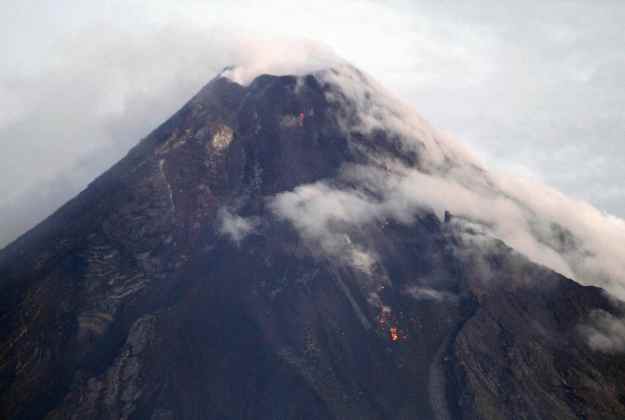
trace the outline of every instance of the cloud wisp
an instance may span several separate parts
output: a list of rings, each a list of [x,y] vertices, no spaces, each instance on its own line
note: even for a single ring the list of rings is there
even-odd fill
[[[238,215],[231,213],[226,207],[219,210],[217,217],[218,232],[222,235],[228,238],[237,245],[248,235],[254,231],[258,223],[257,219],[251,218],[244,218]]]
[[[595,310],[590,315],[590,319],[585,323],[579,326],[579,331],[586,340],[588,344],[592,349],[608,353],[619,353],[625,351],[625,319],[616,317],[609,313],[601,310]]]

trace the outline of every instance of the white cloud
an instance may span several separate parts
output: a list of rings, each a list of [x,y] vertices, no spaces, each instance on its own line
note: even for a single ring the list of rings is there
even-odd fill
[[[353,146],[366,148],[369,162],[344,167],[339,179],[346,182],[323,181],[297,187],[292,191],[276,195],[271,208],[278,215],[290,221],[306,239],[321,246],[326,255],[343,255],[342,237],[345,232],[389,218],[408,224],[420,213],[429,210],[442,218],[445,211],[480,224],[488,234],[503,241],[535,262],[546,266],[582,283],[602,286],[619,298],[625,298],[625,248],[621,246],[625,233],[625,220],[602,213],[588,204],[568,197],[538,182],[495,172],[489,173],[451,138],[442,136],[430,127],[408,107],[394,99],[367,78],[346,65],[337,72],[322,72],[317,77],[342,91],[345,95],[336,95],[336,88],[329,93],[329,100],[341,101],[343,109],[352,110],[355,116],[347,114],[342,125],[348,138],[354,131],[369,133],[376,129],[384,129],[391,139],[399,139],[403,146],[400,152],[381,154],[363,143]],[[399,155],[416,152],[419,158],[414,166],[402,163]],[[351,244],[365,249],[365,244]],[[356,187],[340,187],[336,185],[351,185]]]
[[[579,331],[586,340],[588,344],[592,349],[608,353],[617,353],[625,351],[625,319],[618,318],[605,311],[595,310],[590,315],[590,319],[579,327]]]
[[[408,295],[415,299],[420,301],[423,300],[427,301],[429,300],[438,302],[447,301],[452,301],[458,298],[457,296],[448,292],[436,290],[431,288],[414,286],[411,286],[404,289],[403,293]]]
[[[324,0],[309,3],[270,1],[255,5],[248,1],[210,2],[196,0],[87,3],[74,0],[60,0],[53,3],[37,1],[14,2],[0,17],[0,163],[0,246],[51,212],[124,154],[128,148],[175,111],[189,97],[226,65],[241,63],[258,71],[287,72],[292,57],[297,64],[290,69],[304,72],[311,43],[279,42],[274,50],[270,42],[286,38],[305,38],[328,45],[339,55],[372,74],[437,125],[457,134],[490,163],[506,162],[511,169],[519,168],[622,216],[625,198],[617,186],[624,177],[622,132],[625,128],[622,116],[625,95],[622,80],[624,58],[622,24],[625,4],[614,2],[600,8],[586,1],[534,2],[487,1],[483,8],[450,1],[332,2]],[[420,127],[386,115],[384,124],[411,130]],[[442,151],[423,138],[432,159]],[[508,230],[520,245],[529,240]],[[273,67],[263,64],[269,57]]]
[[[242,85],[247,85],[256,77],[261,74],[286,75],[303,75],[327,69],[342,61],[329,47],[320,45],[319,43],[306,40],[290,40],[282,38],[264,39],[245,39],[240,41],[237,50],[243,52],[236,62],[236,66],[226,71],[222,75]]]
[[[235,214],[232,214],[226,207],[219,210],[217,217],[217,224],[219,233],[227,237],[237,245],[248,235],[254,231],[258,223],[257,219],[251,218],[244,218]]]

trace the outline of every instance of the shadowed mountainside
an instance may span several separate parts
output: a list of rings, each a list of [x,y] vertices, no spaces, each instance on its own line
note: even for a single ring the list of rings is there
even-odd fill
[[[374,196],[376,192],[341,174],[346,167],[383,166],[377,156],[392,156],[395,161],[428,171],[422,149],[406,149],[392,133],[380,128],[369,132],[349,131],[357,122],[358,107],[345,107],[351,94],[315,75],[300,77],[264,75],[244,87],[221,76],[210,82],[183,108],[130,151],[128,155],[48,219],[0,252],[0,417],[6,419],[471,419],[625,419],[625,357],[590,349],[577,328],[598,308],[620,317],[624,309],[597,288],[583,286],[534,263],[497,240],[486,239],[465,220],[450,215],[443,221],[425,207],[406,222],[383,217],[361,225],[332,224],[333,243],[310,241],[309,213],[302,213],[301,227],[276,211],[276,197],[299,186],[320,181]]]

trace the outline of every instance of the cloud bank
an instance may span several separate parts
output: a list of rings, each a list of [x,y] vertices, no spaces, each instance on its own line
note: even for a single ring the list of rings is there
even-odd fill
[[[336,54],[317,43],[331,44],[338,54],[371,73],[412,104],[402,104],[370,80],[363,84],[360,75],[348,72],[326,76],[325,81],[342,87],[358,117],[356,130],[390,129],[400,140],[405,153],[422,156],[415,167],[388,156],[372,156],[369,165],[344,168],[341,179],[361,186],[360,190],[329,181],[304,186],[274,198],[271,205],[276,214],[293,222],[301,234],[327,255],[333,255],[367,273],[375,263],[375,253],[349,235],[352,228],[391,218],[407,224],[422,211],[434,211],[440,218],[445,210],[478,224],[490,235],[500,238],[535,261],[584,283],[602,286],[618,297],[624,298],[624,220],[606,214],[584,202],[566,196],[540,182],[541,178],[616,214],[625,215],[625,190],[619,181],[625,177],[622,109],[625,105],[623,35],[625,4],[613,1],[601,7],[586,1],[552,2],[487,1],[481,7],[450,1],[332,2],[323,0],[309,3],[267,1],[255,7],[248,1],[107,2],[106,6],[72,0],[52,2],[23,1],[6,8],[0,19],[0,147],[0,248],[52,212],[123,155],[134,144],[175,111],[207,81],[228,65],[240,64],[226,75],[244,84],[260,72],[299,74],[318,71],[337,63]],[[432,128],[409,109],[414,105],[438,126],[457,134],[484,158],[502,168],[533,176],[531,180],[493,171],[489,172],[458,143]],[[222,217],[222,232],[236,242],[250,231],[249,221],[229,215]],[[596,343],[622,327],[600,316]],[[354,127],[346,121],[347,135]],[[613,343],[603,348],[623,347]]]
[[[352,138],[350,145],[365,148],[369,163],[345,166],[338,178],[300,186],[291,191],[277,195],[270,204],[276,216],[289,220],[305,239],[315,244],[329,256],[346,257],[346,249],[358,249],[361,254],[369,251],[364,244],[353,243],[351,239],[347,248],[345,238],[349,231],[368,224],[392,219],[409,225],[417,215],[432,211],[442,219],[445,211],[480,226],[486,234],[503,241],[532,260],[582,283],[600,286],[621,299],[625,299],[625,248],[621,245],[625,234],[625,220],[602,213],[585,202],[569,198],[555,190],[537,182],[496,172],[489,172],[459,143],[433,129],[409,107],[392,97],[368,77],[347,64],[337,69],[319,73],[319,79],[334,88],[329,90],[328,100],[340,102],[341,108],[349,110],[342,124],[346,136]],[[368,149],[368,145],[357,140],[359,134],[371,136],[375,130],[384,130],[390,140],[398,140],[401,145],[399,153],[386,153]],[[407,164],[404,156],[415,157],[415,164]]]
[[[438,127],[454,133],[491,164],[536,177],[621,216],[625,215],[625,189],[619,181],[625,177],[622,111],[625,104],[623,34],[621,22],[625,19],[625,3],[611,1],[601,7],[586,1],[548,2],[487,0],[480,6],[443,0],[344,1],[339,4],[326,0],[305,3],[268,0],[261,4],[249,1],[155,0],[91,2],[60,0],[53,2],[28,0],[8,5],[0,16],[0,207],[0,247],[36,223],[74,195],[171,114],[225,66],[243,63],[246,69],[273,56],[271,72],[282,72],[289,68],[287,57],[306,65],[289,69],[302,72],[311,59],[295,42],[272,46],[274,40],[303,38],[329,45],[342,57],[369,72],[416,108]],[[245,82],[250,75],[231,76]]]
[[[5,112],[0,112],[0,165],[3,171],[0,180],[0,248],[43,219],[83,189],[88,183],[115,163],[135,144],[175,112],[207,82],[232,63],[240,63],[229,75],[244,84],[253,75],[265,72],[277,74],[295,71],[301,73],[317,70],[333,59],[331,50],[306,41],[251,37],[246,35],[227,35],[221,31],[210,34],[200,31],[177,27],[151,33],[149,38],[127,34],[124,39],[110,39],[107,34],[87,36],[95,47],[86,49],[81,45],[66,46],[63,59],[53,63],[43,74],[24,76],[22,80],[0,79],[0,105]]]
[[[349,101],[340,105],[353,110],[356,120],[343,123],[347,135],[385,129],[399,140],[404,153],[419,157],[416,166],[407,165],[391,156],[372,156],[370,165],[343,168],[343,179],[366,188],[351,191],[325,182],[304,186],[275,198],[272,205],[276,214],[293,221],[303,235],[317,241],[327,253],[342,252],[366,270],[376,258],[335,228],[336,224],[357,225],[387,218],[408,222],[419,212],[429,209],[441,216],[445,210],[483,224],[492,235],[503,240],[535,261],[584,283],[601,285],[620,297],[625,295],[621,273],[625,272],[623,250],[619,245],[625,233],[622,219],[604,214],[587,204],[567,197],[537,182],[485,170],[480,162],[458,142],[431,127],[406,104],[397,100],[377,83],[340,60],[332,50],[311,42],[281,41],[271,37],[225,36],[221,30],[210,35],[176,26],[148,37],[127,37],[122,44],[107,38],[96,39],[97,49],[69,49],[70,54],[46,71],[55,78],[44,82],[36,77],[18,83],[2,81],[3,100],[11,105],[11,113],[4,114],[0,130],[3,139],[23,138],[25,142],[7,142],[7,154],[27,151],[38,159],[36,165],[20,165],[15,161],[7,166],[8,179],[22,179],[25,190],[11,190],[12,182],[0,183],[0,192],[5,198],[0,208],[5,223],[0,238],[4,243],[49,213],[122,155],[139,138],[169,115],[206,81],[206,74],[215,74],[230,63],[243,63],[224,75],[245,83],[258,74],[267,72],[276,74],[318,72],[323,82],[339,87],[344,96],[329,96],[330,101]],[[49,106],[54,106],[63,112],[45,115]],[[322,71],[329,66],[341,69],[337,72]],[[211,50],[211,55],[195,53],[201,49]],[[44,196],[24,191],[47,191]],[[78,116],[74,112],[76,105],[82,110]],[[364,191],[375,192],[375,200]]]

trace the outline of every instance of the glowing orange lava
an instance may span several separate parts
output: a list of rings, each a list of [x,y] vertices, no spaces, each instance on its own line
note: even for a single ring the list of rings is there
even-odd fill
[[[398,341],[400,338],[397,327],[391,327],[390,330],[390,337],[393,342]]]

